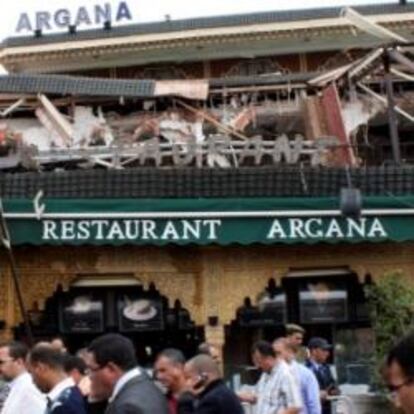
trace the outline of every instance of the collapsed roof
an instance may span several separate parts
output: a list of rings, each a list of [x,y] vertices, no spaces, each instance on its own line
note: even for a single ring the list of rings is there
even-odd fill
[[[399,115],[411,125],[414,119],[410,85],[414,65],[410,59],[410,51],[400,48],[374,50],[350,64],[322,74],[271,75],[245,78],[175,81],[102,79],[56,75],[9,75],[0,77],[0,114],[3,118],[0,128],[0,138],[4,156],[0,161],[0,167],[7,168],[23,164],[33,168],[40,168],[44,165],[71,161],[88,166],[100,165],[110,168],[124,168],[130,165],[146,165],[152,161],[158,166],[171,164],[226,167],[237,166],[250,158],[254,164],[302,162],[306,165],[338,166],[364,164],[355,151],[358,130],[369,123],[386,124],[387,99],[381,94],[384,72],[383,63],[384,53],[397,64],[391,70],[395,81],[401,81],[401,91],[395,95]],[[201,151],[199,157],[187,157],[185,162],[179,158],[191,150]]]
[[[411,59],[411,46],[408,39],[363,17],[350,8],[341,13],[356,27],[383,40],[386,44],[367,53],[342,66],[320,73],[267,73],[261,76],[253,76],[217,79],[173,80],[154,80],[108,79],[61,75],[11,75],[0,77],[0,115],[5,119],[0,126],[0,143],[4,156],[0,161],[0,169],[21,166],[40,169],[47,165],[70,163],[82,168],[101,166],[118,169],[133,165],[180,166],[237,167],[241,165],[291,164],[334,166],[359,166],[368,163],[361,152],[361,139],[367,138],[360,130],[371,126],[384,126],[389,123],[394,160],[401,161],[396,114],[401,117],[400,128],[411,128],[414,121],[412,91],[414,64]]]

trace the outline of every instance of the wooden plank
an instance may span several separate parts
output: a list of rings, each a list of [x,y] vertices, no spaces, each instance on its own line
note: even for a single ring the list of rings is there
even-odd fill
[[[387,98],[388,106],[387,104],[387,109],[389,124],[389,128],[394,161],[396,165],[401,165],[401,152],[399,134],[396,115],[394,93],[393,89],[392,76],[390,72],[390,55],[386,52],[383,59],[384,63],[384,68],[385,74],[384,78],[385,82]]]
[[[48,118],[49,124],[44,126],[50,128],[51,125],[66,144],[70,145],[72,141],[73,137],[73,129],[71,125],[64,117],[56,108],[50,100],[44,95],[39,94],[38,98],[42,105],[43,109],[43,113],[39,112],[41,119],[45,120],[44,116]]]
[[[388,55],[389,53],[390,58],[401,64],[410,70],[414,72],[414,62],[408,58],[404,55],[400,53],[396,50],[389,50]]]
[[[351,148],[349,138],[346,133],[345,127],[342,115],[341,103],[336,85],[332,84],[323,90],[321,101],[327,126],[329,136],[333,136],[337,137],[343,147],[334,150],[334,162],[336,166],[356,165],[356,159]]]
[[[154,95],[157,96],[168,96],[168,95],[184,97],[184,98],[196,100],[206,100],[208,96],[209,88],[209,84],[208,80],[163,80],[161,81],[156,81],[155,86]]]
[[[302,112],[305,125],[305,130],[307,139],[311,140],[315,140],[319,137],[327,135],[327,131],[323,131],[323,121],[320,115],[320,99],[316,96],[312,96],[304,99],[303,102]]]
[[[179,100],[175,100],[178,104],[187,109],[191,112],[202,117],[207,121],[214,125],[220,130],[226,133],[234,136],[240,139],[244,140],[248,140],[248,137],[244,135],[232,128],[225,125],[221,123],[215,119],[205,111],[197,109]]]

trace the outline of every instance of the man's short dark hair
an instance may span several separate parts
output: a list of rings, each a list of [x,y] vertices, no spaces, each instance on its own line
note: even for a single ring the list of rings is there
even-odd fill
[[[257,352],[261,355],[267,357],[275,357],[275,353],[271,343],[263,340],[262,340],[255,342],[252,348],[252,353]]]
[[[157,355],[157,359],[161,357],[165,357],[166,358],[175,364],[182,365],[184,365],[186,361],[185,357],[182,351],[179,350],[174,348],[167,348],[162,351]]]
[[[64,355],[60,352],[56,350],[49,346],[42,345],[38,345],[33,348],[30,354],[30,361],[33,365],[33,363],[42,363],[46,365],[55,370],[64,370]]]
[[[84,360],[81,358],[77,356],[71,355],[66,355],[64,358],[64,368],[66,373],[70,373],[71,371],[76,370],[82,375],[86,375],[87,366]]]
[[[137,361],[134,346],[131,340],[119,334],[106,334],[97,338],[91,342],[88,348],[89,352],[93,353],[97,364],[102,367],[111,362],[125,372],[136,367],[137,365]]]
[[[28,348],[24,343],[16,341],[1,343],[0,348],[8,348],[9,354],[12,359],[21,359],[25,361],[27,357],[29,350]]]
[[[390,366],[393,362],[397,362],[405,376],[409,378],[414,378],[414,331],[407,335],[392,348],[389,352],[387,358],[387,365]]]

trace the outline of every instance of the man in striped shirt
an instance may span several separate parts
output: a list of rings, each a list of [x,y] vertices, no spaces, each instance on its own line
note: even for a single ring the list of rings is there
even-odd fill
[[[242,400],[256,405],[256,414],[299,414],[302,407],[302,403],[298,386],[288,366],[284,360],[275,354],[271,344],[265,341],[260,341],[254,344],[252,351],[252,357],[254,364],[263,372],[256,386],[256,390],[254,395],[239,395]]]
[[[297,348],[294,348],[287,338],[282,337],[277,339],[273,342],[273,348],[275,352],[280,354],[287,363],[299,387],[303,404],[302,407],[301,414],[321,414],[321,405],[319,395],[319,384],[314,374],[310,369],[299,363],[295,359],[295,352]]]

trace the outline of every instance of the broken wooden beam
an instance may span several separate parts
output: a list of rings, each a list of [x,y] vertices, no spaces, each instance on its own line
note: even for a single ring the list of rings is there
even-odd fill
[[[393,156],[395,164],[400,165],[401,163],[401,152],[399,136],[395,106],[394,92],[393,89],[392,76],[390,72],[390,54],[386,51],[383,56],[383,60],[385,75],[384,77],[385,81],[387,100],[388,103],[387,108],[389,123],[389,129],[390,133]]]
[[[215,119],[210,115],[206,111],[197,109],[191,106],[180,100],[175,100],[178,104],[193,113],[202,117],[207,121],[211,123],[215,126],[221,131],[234,136],[240,139],[244,140],[248,140],[248,137],[242,134],[233,128],[225,125]]]
[[[401,64],[410,70],[414,72],[414,62],[401,53],[394,49],[388,51],[389,57],[395,61]]]
[[[364,91],[368,94],[384,104],[385,108],[387,105],[387,99],[382,96],[371,89],[365,85],[359,82],[355,84],[360,88],[360,89]],[[414,122],[414,116],[413,116],[396,105],[395,108],[396,112],[403,116],[407,119],[412,122]]]
[[[53,104],[45,95],[39,94],[38,98],[43,107],[36,109],[36,114],[44,126],[51,131],[56,132],[66,145],[70,145],[73,139],[73,129],[71,125],[65,118],[57,109]]]

